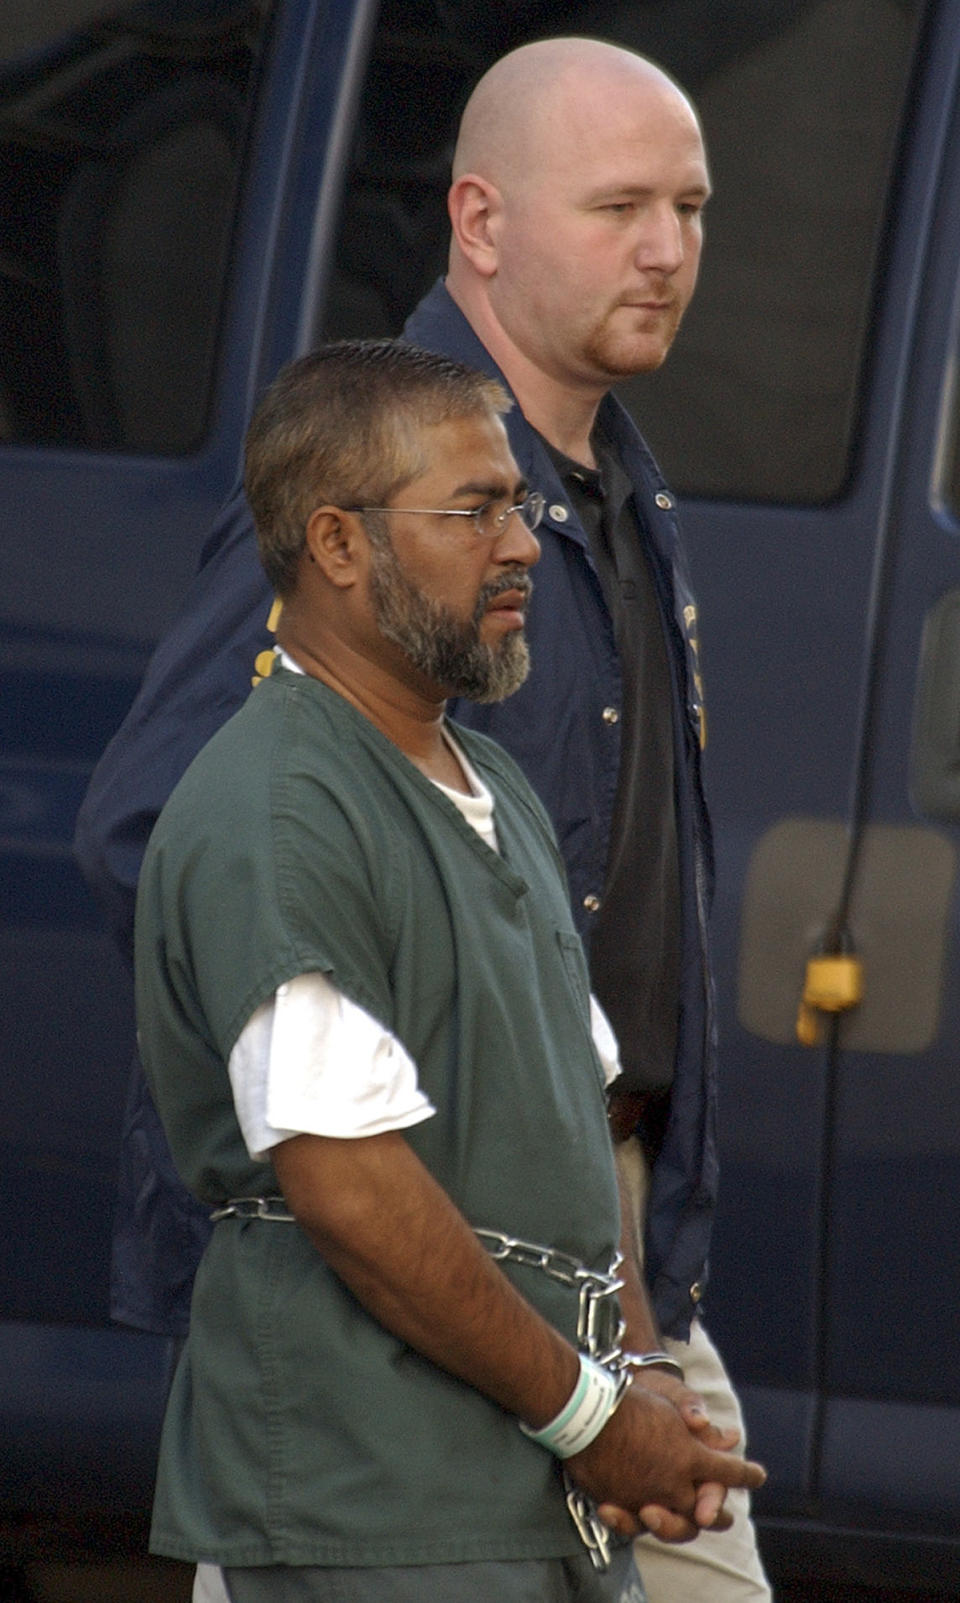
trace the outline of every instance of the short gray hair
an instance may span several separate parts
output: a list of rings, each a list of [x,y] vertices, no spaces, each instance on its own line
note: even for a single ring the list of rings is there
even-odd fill
[[[397,340],[333,342],[287,365],[267,391],[255,411],[246,439],[244,485],[255,523],[261,559],[271,586],[281,598],[294,588],[311,511],[326,503],[344,508],[366,504],[382,505],[426,468],[420,438],[425,427],[453,418],[506,413],[512,403],[501,383],[458,362]]]

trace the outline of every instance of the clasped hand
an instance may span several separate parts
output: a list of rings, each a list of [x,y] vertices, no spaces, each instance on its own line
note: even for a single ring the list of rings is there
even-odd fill
[[[623,1537],[632,1537],[646,1529],[665,1542],[690,1542],[704,1529],[725,1530],[733,1521],[723,1502],[730,1487],[758,1488],[767,1478],[762,1466],[730,1453],[740,1437],[735,1430],[723,1432],[712,1425],[698,1395],[666,1372],[649,1371],[631,1384],[618,1409],[598,1437],[580,1453],[567,1460],[566,1467],[575,1481],[595,1500],[602,1521]]]

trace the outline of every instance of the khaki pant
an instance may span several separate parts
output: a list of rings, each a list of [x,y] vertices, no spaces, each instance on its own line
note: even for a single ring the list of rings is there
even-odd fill
[[[744,1490],[731,1490],[725,1504],[734,1518],[734,1525],[725,1532],[704,1532],[691,1543],[670,1546],[651,1535],[637,1539],[633,1548],[649,1603],[769,1603],[772,1595],[762,1567],[750,1514],[749,1493]],[[739,1404],[720,1356],[698,1318],[692,1325],[689,1342],[664,1340],[664,1348],[682,1364],[688,1385],[702,1397],[711,1421],[721,1429],[732,1427],[740,1430],[740,1442],[735,1450],[742,1454],[745,1449],[745,1432]],[[639,1240],[642,1244],[649,1170],[639,1141],[631,1139],[616,1148],[619,1175],[629,1197]]]

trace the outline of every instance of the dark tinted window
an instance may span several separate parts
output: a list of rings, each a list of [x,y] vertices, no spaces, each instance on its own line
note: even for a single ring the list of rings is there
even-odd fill
[[[262,0],[112,0],[36,0],[0,14],[0,439],[21,443],[182,452],[199,443],[208,408],[238,169],[254,66],[266,22]]]
[[[746,0],[723,6],[699,0],[620,0],[619,4],[520,3],[484,9],[455,0],[437,6],[390,0],[383,8],[362,107],[326,329],[327,333],[394,333],[431,278],[443,271],[446,249],[445,193],[457,116],[470,87],[498,54],[528,39],[556,33],[592,34],[630,45],[660,60],[690,92],[702,113],[716,191],[707,218],[707,243],[700,287],[674,351],[660,373],[625,385],[625,395],[676,488],[692,494],[763,500],[823,501],[839,493],[847,477],[855,433],[864,338],[869,319],[878,243],[908,80],[924,6],[915,0]]]

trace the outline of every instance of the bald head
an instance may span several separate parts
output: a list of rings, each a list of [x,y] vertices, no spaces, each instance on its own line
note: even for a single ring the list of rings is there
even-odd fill
[[[453,181],[467,173],[478,173],[502,190],[538,174],[548,152],[588,133],[591,126],[604,118],[614,100],[658,104],[698,129],[695,109],[677,84],[656,64],[632,51],[592,38],[564,37],[536,41],[518,48],[496,62],[478,82],[464,110],[453,160]]]
[[[498,61],[477,85],[463,115],[449,199],[452,234],[447,287],[506,376],[524,412],[556,444],[562,444],[549,418],[572,404],[587,419],[607,387],[621,377],[659,367],[669,349],[696,283],[702,234],[701,213],[710,186],[697,114],[680,88],[654,62],[598,39],[558,38],[527,44]]]

